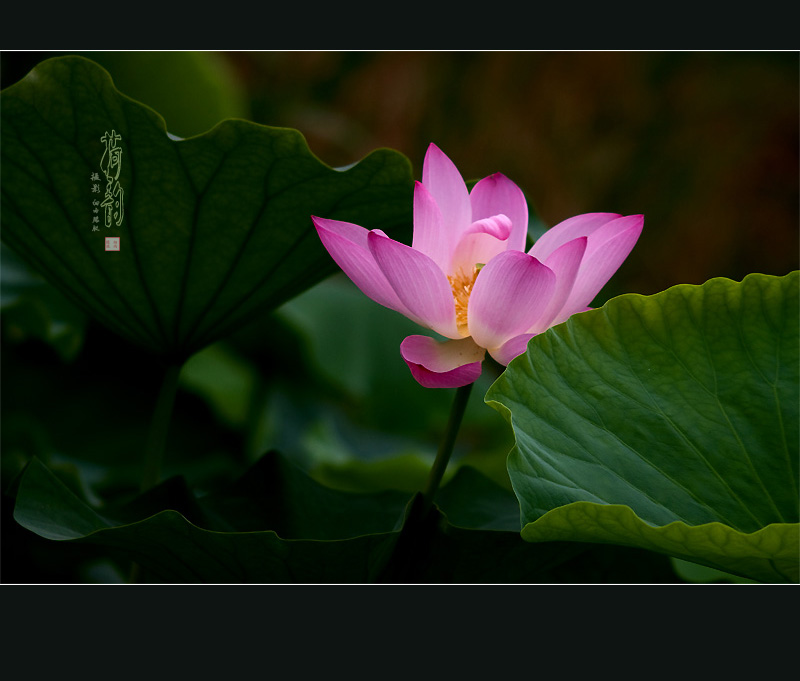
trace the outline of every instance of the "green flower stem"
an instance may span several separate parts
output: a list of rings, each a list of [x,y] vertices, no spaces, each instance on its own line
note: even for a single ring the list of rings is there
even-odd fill
[[[175,364],[167,367],[156,402],[145,446],[144,457],[144,469],[141,487],[141,491],[147,491],[158,483],[175,397],[178,385],[178,379],[181,369],[181,365]]]
[[[433,504],[433,500],[450,459],[468,401],[473,384],[458,387],[453,401],[444,437],[441,443],[426,483],[423,493],[423,512],[427,512]]]

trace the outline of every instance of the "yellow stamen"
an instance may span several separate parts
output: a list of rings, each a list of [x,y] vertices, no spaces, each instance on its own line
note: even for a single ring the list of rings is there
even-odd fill
[[[468,323],[468,305],[470,296],[476,279],[481,269],[484,265],[481,263],[474,266],[469,274],[465,274],[461,267],[453,276],[447,276],[453,293],[455,307],[457,328],[460,334],[464,337],[469,336]]]

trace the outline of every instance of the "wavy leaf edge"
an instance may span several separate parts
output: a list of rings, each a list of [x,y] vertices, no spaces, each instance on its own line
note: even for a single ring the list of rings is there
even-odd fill
[[[782,580],[800,583],[800,523],[773,523],[750,533],[745,533],[719,522],[691,525],[678,520],[659,526],[643,521],[629,506],[579,501],[552,509],[533,522],[527,523],[521,530],[521,537],[527,542],[566,541],[605,543],[642,548],[753,579],[753,571],[736,569],[736,561],[762,560],[773,569],[766,568],[755,577],[764,581],[773,581],[776,574]],[[702,548],[711,545],[725,560],[715,560],[704,557],[700,551],[692,552],[692,547]],[[574,523],[575,518],[583,522],[583,528],[575,528]],[[614,526],[623,528],[623,532],[615,531]],[[644,541],[635,541],[630,537],[639,537]]]

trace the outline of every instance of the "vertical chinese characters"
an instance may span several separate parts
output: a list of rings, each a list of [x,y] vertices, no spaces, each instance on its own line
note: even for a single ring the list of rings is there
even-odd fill
[[[105,227],[110,228],[112,224],[120,226],[124,216],[124,192],[119,180],[121,165],[122,148],[117,143],[121,140],[121,136],[113,129],[110,133],[106,132],[101,138],[101,142],[104,142],[106,147],[100,165],[107,181],[104,199],[100,205],[105,211]]]
[[[92,202],[92,231],[94,232],[99,231],[99,211],[100,201],[95,198]],[[89,176],[92,183],[92,193],[100,194],[99,173],[94,172]]]

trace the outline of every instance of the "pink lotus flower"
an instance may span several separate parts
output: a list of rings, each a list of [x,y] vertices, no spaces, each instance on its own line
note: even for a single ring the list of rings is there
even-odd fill
[[[479,378],[486,351],[503,366],[525,351],[530,338],[584,310],[631,251],[641,232],[644,217],[602,213],[583,214],[564,221],[549,230],[525,253],[528,218],[527,203],[520,189],[499,172],[478,182],[470,193],[457,169],[438,147],[431,144],[425,156],[422,181],[415,184],[413,245],[400,244],[378,229],[370,231],[352,223],[311,217],[323,244],[342,270],[368,297],[448,339],[442,342],[426,336],[411,335],[401,343],[401,354],[415,379],[426,388],[461,387]]]

